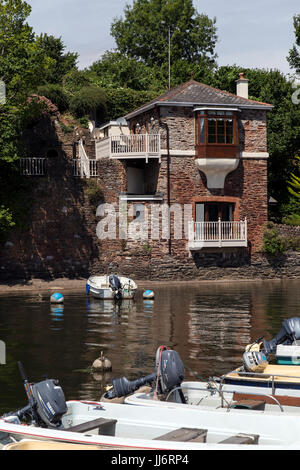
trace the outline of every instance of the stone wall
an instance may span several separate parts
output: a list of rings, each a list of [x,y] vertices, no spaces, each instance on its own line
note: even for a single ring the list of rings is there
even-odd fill
[[[240,117],[239,134],[240,151],[251,152],[267,152],[267,115],[266,111],[254,110],[242,110]]]

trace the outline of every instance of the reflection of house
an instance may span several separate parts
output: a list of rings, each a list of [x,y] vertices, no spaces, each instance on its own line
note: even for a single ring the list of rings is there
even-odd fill
[[[262,228],[267,219],[268,200],[267,195],[267,111],[273,109],[271,105],[248,99],[248,82],[241,73],[237,85],[237,95],[231,94],[191,80],[169,91],[126,116],[131,135],[111,136],[96,142],[96,159],[102,163],[110,161],[117,172],[114,197],[112,194],[113,181],[109,182],[110,201],[117,203],[119,197],[131,204],[139,203],[139,213],[141,205],[158,204],[179,205],[183,209],[187,204],[191,209],[189,228],[182,239],[174,239],[174,229],[171,233],[171,241],[149,241],[160,253],[169,251],[172,244],[172,253],[182,257],[196,252],[233,250],[249,248],[253,251],[259,250],[262,240]],[[108,181],[103,173],[103,185]]]

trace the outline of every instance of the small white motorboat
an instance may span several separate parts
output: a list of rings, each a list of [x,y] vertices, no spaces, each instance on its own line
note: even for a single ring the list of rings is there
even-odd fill
[[[91,294],[94,298],[106,300],[112,300],[133,299],[137,291],[138,287],[136,283],[131,279],[127,277],[122,276],[110,275],[105,275],[101,276],[92,276],[87,280],[86,285],[86,291],[87,295]]]
[[[178,371],[173,370],[173,374],[178,376],[176,387],[171,388],[163,385],[159,388],[165,392],[162,397],[166,404],[156,399],[158,394],[154,392],[146,394],[137,394],[125,397],[125,402],[130,404],[150,406],[189,406],[195,407],[197,405],[207,409],[224,408],[232,410],[242,407],[270,413],[274,411],[277,407],[286,413],[300,414],[300,347],[297,343],[300,338],[300,318],[292,318],[284,321],[281,330],[273,340],[261,342],[262,338],[247,346],[243,358],[243,365],[234,370],[219,377],[211,377],[208,381],[180,382],[179,377],[182,377],[182,365],[176,364]],[[272,359],[273,355],[278,363],[270,364],[268,359]],[[120,388],[118,382],[114,381],[117,393]]]
[[[242,365],[236,369],[225,374],[219,379],[220,383],[233,386],[240,391],[248,391],[251,393],[261,392],[271,394],[277,397],[285,396],[290,397],[295,397],[293,402],[300,406],[300,347],[299,343],[300,337],[300,318],[294,317],[283,321],[282,326],[278,334],[272,339],[268,341],[264,340],[263,337],[258,339],[246,347],[243,357]]]
[[[131,405],[166,408],[181,408],[200,409],[208,411],[213,410],[221,410],[232,413],[242,409],[253,413],[264,414],[271,414],[280,412],[286,414],[291,414],[300,416],[300,399],[296,400],[287,396],[275,396],[261,390],[254,392],[249,389],[242,391],[237,387],[226,385],[221,386],[216,382],[185,381],[178,387],[173,389],[165,395],[159,396],[152,390],[148,392],[137,392],[124,398],[124,403]],[[184,398],[184,402],[181,398],[178,392],[180,390]]]
[[[62,424],[58,427],[42,427],[32,424],[24,424],[16,415],[0,418],[0,444],[6,445],[10,442],[18,442],[26,439],[83,445],[92,445],[104,449],[191,450],[249,450],[249,444],[251,449],[264,450],[300,449],[300,424],[298,416],[277,414],[265,415],[258,415],[239,410],[235,413],[225,413],[221,410],[207,410],[183,408],[178,409],[166,408],[155,408],[103,402],[69,401],[66,404],[67,410],[60,418]]]
[[[50,441],[60,443],[98,446],[102,449],[192,450],[229,450],[233,449],[282,450],[300,450],[300,425],[299,416],[281,413],[281,412],[264,415],[253,413],[240,409],[233,413],[226,413],[223,409],[206,410],[191,408],[187,406],[176,409],[172,407],[155,408],[147,406],[136,406],[106,402],[65,400],[64,394],[56,379],[46,379],[37,383],[29,383],[21,363],[18,363],[29,403],[23,408],[0,417],[0,448],[10,443],[28,440]],[[179,359],[176,351],[160,349],[158,360],[167,365],[163,382],[169,386],[176,378],[176,374],[172,377],[173,364]],[[122,387],[136,386],[138,381],[127,383],[123,380]]]

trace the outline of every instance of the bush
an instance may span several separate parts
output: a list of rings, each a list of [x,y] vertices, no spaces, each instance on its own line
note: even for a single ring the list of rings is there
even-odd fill
[[[41,96],[45,96],[47,98],[54,104],[55,104],[61,113],[65,112],[69,107],[69,100],[67,95],[63,89],[60,85],[52,84],[45,84],[47,85],[40,86],[37,91],[37,94]]]
[[[282,222],[287,225],[300,226],[300,215],[298,214],[290,214],[282,219]]]
[[[275,255],[283,253],[286,249],[285,243],[283,237],[280,237],[277,230],[274,226],[273,224],[269,223],[264,231],[263,246],[263,251],[266,253],[270,254]]]
[[[92,179],[91,179],[87,181],[87,191],[86,191],[89,202],[93,208],[96,208],[100,203],[104,201],[103,191],[102,190],[99,186],[96,180]]]
[[[2,204],[0,207],[0,241],[4,241],[6,236],[8,232],[15,224],[11,211],[7,208],[5,208]]]
[[[100,88],[93,85],[84,87],[73,96],[70,101],[70,111],[75,117],[80,118],[94,113],[97,115],[97,119],[104,121],[107,113],[106,102],[104,91]]]

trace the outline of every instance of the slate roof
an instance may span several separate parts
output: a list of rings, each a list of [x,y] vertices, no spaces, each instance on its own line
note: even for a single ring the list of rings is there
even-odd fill
[[[168,91],[125,116],[128,119],[149,109],[150,109],[156,105],[174,105],[199,106],[211,105],[226,106],[232,106],[242,108],[264,109],[265,110],[272,109],[272,105],[240,97],[229,92],[217,89],[207,85],[203,84],[192,79]]]

